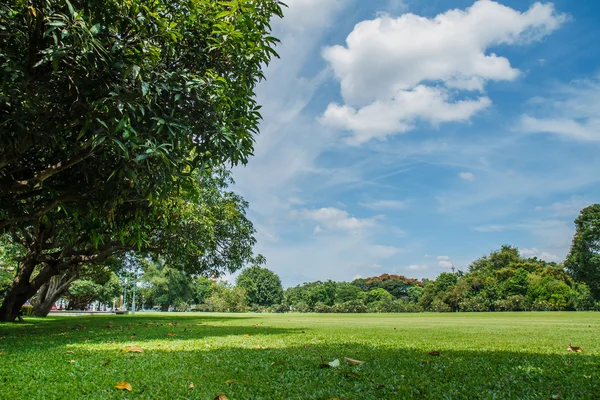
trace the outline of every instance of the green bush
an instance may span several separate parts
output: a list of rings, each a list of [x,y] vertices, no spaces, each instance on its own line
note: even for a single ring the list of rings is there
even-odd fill
[[[363,302],[359,300],[352,300],[337,304],[332,307],[332,311],[336,313],[363,313],[367,312],[367,308]]]
[[[290,311],[290,307],[286,305],[280,304],[274,304],[269,309],[271,313],[285,313]]]

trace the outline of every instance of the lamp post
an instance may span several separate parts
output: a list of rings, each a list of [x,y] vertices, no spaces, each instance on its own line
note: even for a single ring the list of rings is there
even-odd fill
[[[125,277],[124,293],[123,298],[123,303],[122,310],[127,310],[126,299],[127,281],[127,277]]]
[[[133,283],[133,288],[132,307],[132,315],[134,315],[135,314],[136,304],[135,305],[136,287],[137,286],[136,279],[137,272],[138,271],[134,270]]]

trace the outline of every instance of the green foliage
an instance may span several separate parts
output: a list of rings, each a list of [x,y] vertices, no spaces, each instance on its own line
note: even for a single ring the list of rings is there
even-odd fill
[[[352,284],[367,292],[371,290],[379,288],[384,289],[391,294],[396,299],[408,296],[410,288],[420,285],[420,282],[416,279],[407,278],[400,275],[384,274],[376,277],[355,279]]]
[[[193,291],[193,300],[194,304],[203,304],[210,296],[212,292],[213,281],[203,276],[200,276],[193,279],[192,287]]]
[[[241,272],[236,281],[237,285],[245,290],[248,304],[268,307],[275,304],[280,304],[283,299],[283,288],[279,277],[274,272],[256,265],[245,269]]]
[[[69,303],[69,309],[82,309],[90,303],[97,301],[104,303],[110,303],[121,294],[122,290],[118,277],[113,273],[109,271],[103,271],[90,276],[85,279],[76,280],[70,285],[68,290],[65,295]]]
[[[588,285],[589,289],[596,300],[600,300],[600,204],[595,204],[583,209],[578,217],[575,221],[576,231],[570,252],[567,257],[565,264],[566,269],[571,273],[574,278]]]
[[[180,309],[181,308],[185,309],[192,300],[195,294],[194,287],[192,278],[184,272],[165,265],[160,262],[149,262],[142,278],[145,287],[142,292],[143,296],[144,305],[149,308],[157,305],[163,311],[167,311],[170,306]]]
[[[240,287],[232,287],[222,282],[213,288],[212,295],[205,301],[210,311],[221,312],[245,312],[248,308],[246,299],[247,297],[245,290]]]

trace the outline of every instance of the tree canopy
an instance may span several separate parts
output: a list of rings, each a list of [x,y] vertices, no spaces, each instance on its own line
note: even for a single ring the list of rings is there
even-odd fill
[[[237,285],[245,290],[249,305],[257,305],[267,307],[276,304],[282,303],[283,297],[283,288],[279,277],[273,272],[266,268],[255,265],[243,270],[238,277],[236,281]]]
[[[578,217],[575,221],[576,231],[570,252],[567,257],[565,265],[571,274],[577,279],[587,284],[596,300],[600,300],[600,204],[595,204],[583,209]]]
[[[180,214],[168,211],[184,188],[197,182],[193,171],[248,162],[261,115],[254,94],[255,84],[264,78],[262,69],[276,53],[273,49],[278,40],[270,35],[270,19],[281,14],[281,4],[275,0],[241,0],[229,3],[206,0],[154,1],[15,0],[0,6],[0,75],[0,233],[6,232],[27,251],[20,263],[15,282],[31,283],[32,274],[43,263],[32,284],[10,290],[0,310],[0,320],[11,320],[19,306],[45,282],[66,268],[94,261],[133,248],[149,247],[179,239],[165,234]],[[212,254],[217,262],[232,255],[222,251]],[[153,223],[168,213],[167,224]]]

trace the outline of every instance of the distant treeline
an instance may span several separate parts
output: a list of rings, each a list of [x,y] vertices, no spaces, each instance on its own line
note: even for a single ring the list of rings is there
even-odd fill
[[[505,246],[473,262],[467,272],[459,271],[455,273],[444,272],[434,280],[425,279],[421,281],[398,275],[385,275],[355,280],[350,283],[329,281],[306,283],[284,291],[284,309],[300,312],[328,312],[351,313],[376,312],[414,312],[433,311],[437,312],[532,311],[600,310],[600,302],[595,301],[587,285],[574,280],[565,270],[563,265],[534,258],[521,257],[516,247]]]

